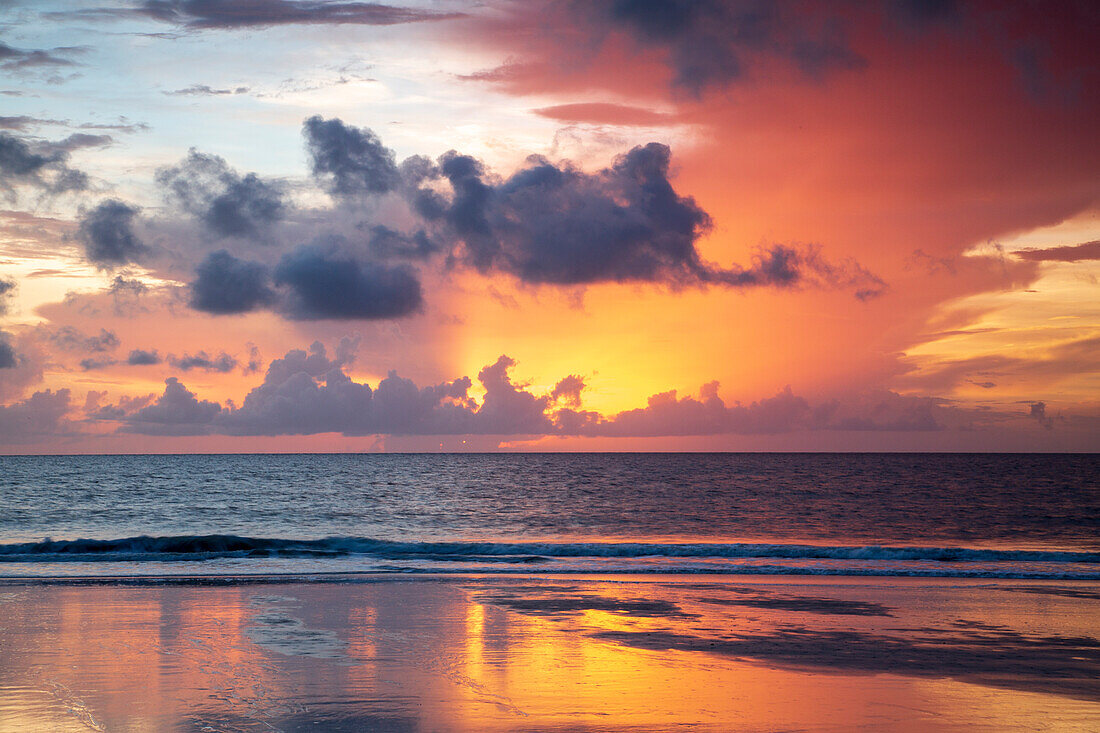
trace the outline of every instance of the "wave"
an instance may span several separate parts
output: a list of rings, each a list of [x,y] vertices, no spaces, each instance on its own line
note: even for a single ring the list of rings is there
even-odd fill
[[[798,544],[593,542],[581,543],[529,542],[406,542],[356,537],[332,537],[317,539],[258,538],[217,534],[149,537],[143,536],[104,540],[94,539],[54,540],[0,545],[0,562],[135,561],[195,561],[221,558],[324,557],[358,556],[391,560],[416,560],[450,562],[538,563],[570,558],[641,559],[767,559],[965,563],[1100,563],[1100,552],[978,549],[954,547],[832,546]]]

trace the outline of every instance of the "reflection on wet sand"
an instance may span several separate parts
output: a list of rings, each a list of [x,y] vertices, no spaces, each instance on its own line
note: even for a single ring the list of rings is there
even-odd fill
[[[661,730],[682,726],[706,730],[972,730],[1092,730],[1100,716],[1100,593],[1095,585],[877,581],[693,581],[689,579],[430,578],[411,580],[389,576],[329,582],[174,582],[162,584],[13,584],[0,588],[0,731],[240,731]]]

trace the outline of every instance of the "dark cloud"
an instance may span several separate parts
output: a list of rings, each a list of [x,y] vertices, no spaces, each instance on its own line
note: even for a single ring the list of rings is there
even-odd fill
[[[436,169],[419,163],[415,179],[403,163],[407,194],[414,209],[458,245],[456,259],[483,272],[502,269],[532,284],[578,285],[605,282],[656,282],[674,286],[791,287],[807,284],[852,288],[861,299],[882,293],[883,282],[853,261],[829,263],[814,245],[775,245],[756,254],[750,266],[723,268],[702,260],[695,243],[711,226],[710,218],[691,197],[678,195],[669,179],[671,153],[668,147],[654,142],[623,154],[608,168],[592,174],[536,156],[529,158],[526,166],[502,181],[493,180],[479,160],[452,152],[442,156]],[[449,183],[453,194],[448,202],[420,183],[439,175]]]
[[[267,306],[274,302],[275,294],[269,286],[267,269],[261,264],[237,259],[224,250],[210,253],[196,268],[197,278],[191,285],[190,305],[197,310],[219,315],[243,313]]]
[[[10,342],[10,338],[7,333],[0,331],[0,369],[13,369],[17,364],[17,356]]]
[[[52,193],[60,193],[85,190],[90,182],[86,174],[67,165],[68,151],[63,143],[36,142],[33,146],[29,141],[0,131],[0,190],[12,191],[16,185],[28,185]]]
[[[222,352],[216,356],[210,356],[204,351],[200,351],[193,355],[185,353],[181,358],[170,354],[168,361],[172,367],[185,371],[196,369],[221,373],[227,373],[235,369],[238,365],[238,361],[229,354]]]
[[[209,0],[146,0],[135,12],[151,18],[196,29],[231,29],[289,24],[353,24],[383,26],[462,17],[454,13],[447,14],[411,8],[405,8],[370,2],[319,2],[315,0],[250,0],[245,3],[226,3]]]
[[[1039,425],[1048,430],[1053,429],[1053,419],[1046,414],[1046,404],[1041,401],[1029,404],[1029,416],[1033,419],[1037,421]]]
[[[126,363],[130,365],[152,365],[159,364],[161,360],[157,350],[147,351],[149,350],[135,349],[129,353]]]
[[[1017,257],[1025,260],[1040,261],[1074,262],[1086,260],[1100,260],[1100,240],[1075,245],[1059,246],[1041,249],[1022,250],[1012,253]]]
[[[303,130],[311,160],[312,172],[332,195],[340,197],[351,197],[369,194],[381,194],[397,189],[401,182],[393,152],[384,146],[372,130],[347,125],[338,119],[326,120],[319,116],[313,116],[305,121]]]
[[[673,86],[697,97],[712,89],[720,89],[748,77],[754,67],[776,60],[792,66],[810,78],[817,79],[834,70],[861,68],[867,62],[847,44],[843,14],[830,10],[828,6],[804,8],[760,0],[613,0],[588,4],[566,4],[566,19],[588,29],[596,43],[602,43],[612,34],[625,34],[642,52],[655,50],[663,56],[672,73]]]
[[[240,86],[233,88],[213,88],[207,85],[200,85],[196,84],[188,87],[172,91],[168,91],[164,92],[165,95],[174,96],[225,96],[245,94],[250,91],[249,87]]]
[[[118,266],[140,261],[149,250],[133,232],[133,221],[140,210],[120,201],[111,199],[101,203],[82,217],[78,230],[78,236],[84,244],[87,259],[100,269],[111,269]]]
[[[242,177],[219,156],[203,154],[193,149],[180,165],[159,170],[156,177],[158,183],[167,189],[172,199],[198,218],[215,233],[224,236],[257,237],[266,227],[282,218],[285,210],[280,189],[251,173]]]
[[[199,399],[176,379],[173,377],[166,380],[164,392],[153,403],[146,406],[129,416],[123,429],[128,432],[133,432],[152,435],[193,435],[206,433],[210,422],[221,410],[221,406],[217,403]]]
[[[16,288],[16,281],[0,278],[0,316],[6,315],[10,308],[10,304]]]
[[[423,229],[417,231],[410,235],[402,233],[382,225],[375,225],[370,228],[370,237],[368,243],[369,250],[372,257],[382,260],[391,259],[407,259],[411,260],[426,259],[440,251],[440,246],[429,237]]]
[[[953,24],[960,19],[958,0],[888,0],[887,5],[888,12],[895,20],[906,26],[916,30],[923,30],[934,24]]]
[[[287,287],[288,296],[282,307],[285,314],[291,318],[308,320],[327,319],[372,319],[395,318],[416,313],[422,308],[423,300],[420,283],[412,269],[404,265],[393,267],[374,262],[360,262],[332,247],[315,244],[302,246],[283,257],[274,272],[275,284]]]
[[[56,391],[47,390],[36,392],[28,399],[6,406],[0,406],[0,441],[7,443],[29,442],[36,438],[58,434],[63,428],[65,414],[69,411],[70,389],[61,389]]]

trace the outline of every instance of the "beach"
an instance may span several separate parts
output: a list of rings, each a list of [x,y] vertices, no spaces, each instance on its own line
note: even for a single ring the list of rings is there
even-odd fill
[[[0,731],[570,731],[671,730],[939,731],[1094,730],[1100,718],[1100,644],[1096,643],[1100,582],[812,577],[396,575],[362,575],[5,579],[0,590]]]

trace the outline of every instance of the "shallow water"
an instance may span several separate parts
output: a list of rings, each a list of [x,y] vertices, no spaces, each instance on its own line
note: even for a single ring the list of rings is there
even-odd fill
[[[333,578],[328,582],[213,579],[156,584],[10,582],[0,585],[0,730],[9,731],[579,731],[671,730],[954,731],[1094,730],[1100,714],[1100,646],[1095,637],[1100,584],[877,579],[571,578],[477,576],[409,579],[390,575]]]

